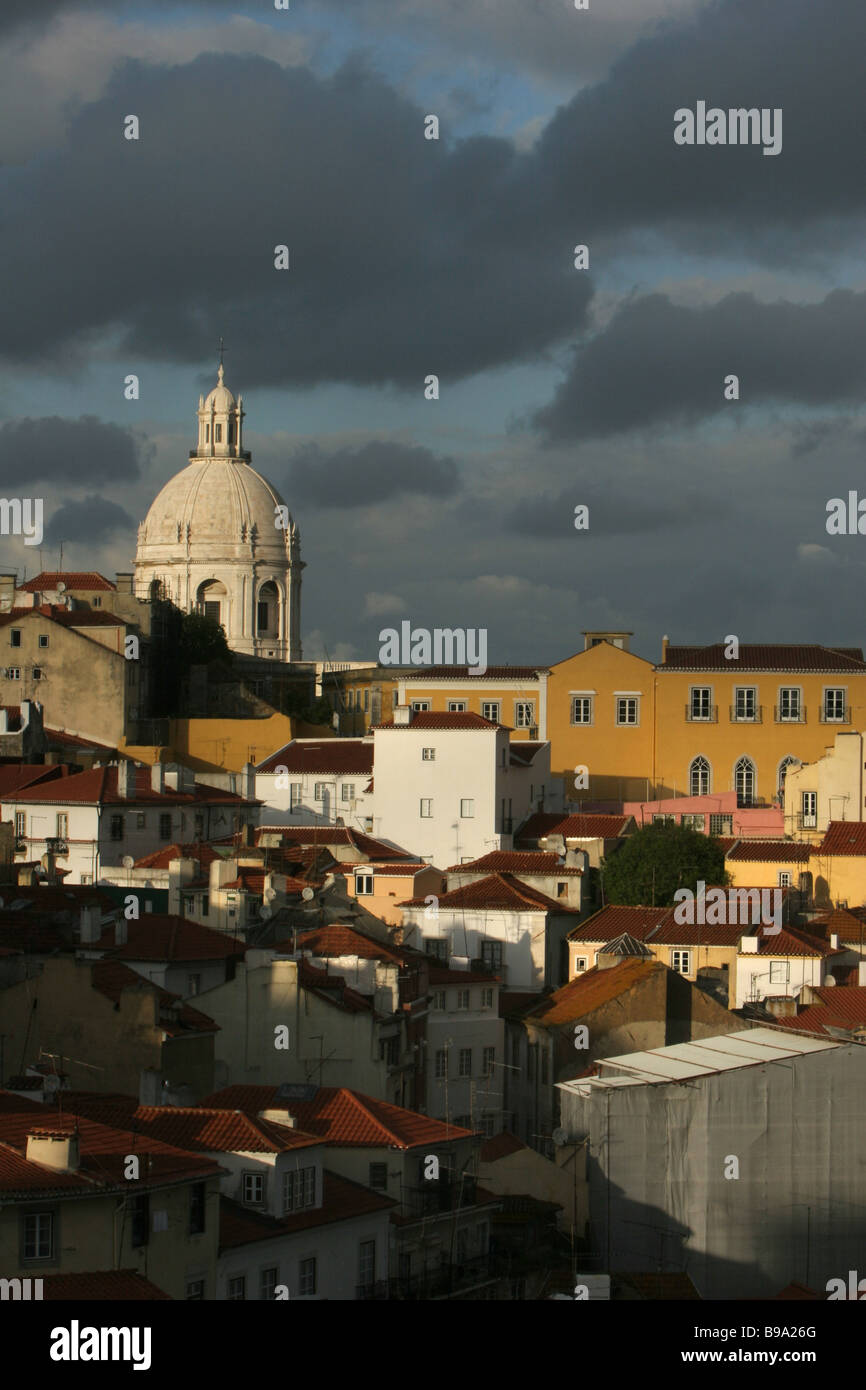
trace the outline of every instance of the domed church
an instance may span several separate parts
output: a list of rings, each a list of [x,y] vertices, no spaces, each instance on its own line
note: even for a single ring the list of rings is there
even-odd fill
[[[287,661],[301,661],[300,618],[301,579],[300,532],[278,493],[250,464],[251,454],[242,448],[243,405],[224,384],[224,367],[220,361],[217,385],[198,406],[198,444],[190,453],[188,465],[161,489],[139,529],[135,566],[135,590],[139,596],[162,595],[187,612],[204,612],[223,625],[229,647],[244,654]]]

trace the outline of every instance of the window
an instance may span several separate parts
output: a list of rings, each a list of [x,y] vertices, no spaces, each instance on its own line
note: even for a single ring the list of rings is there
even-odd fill
[[[432,818],[433,812],[433,800],[428,798],[420,800],[420,818]]]
[[[327,788],[328,784],[324,782],[316,782],[314,785],[314,801],[321,802],[325,800],[327,795]]]
[[[368,1185],[375,1191],[383,1192],[387,1190],[387,1178],[388,1174],[387,1163],[377,1162],[369,1164],[369,1176]]]
[[[203,1301],[205,1296],[205,1280],[187,1280],[185,1297],[186,1301]]]
[[[427,761],[435,760],[435,748],[426,748],[422,748],[422,760]]]
[[[443,1079],[447,1077],[448,1071],[447,1063],[448,1055],[447,1048],[436,1049],[435,1058],[435,1079]]]
[[[271,1267],[265,1269],[260,1272],[259,1284],[259,1294],[260,1300],[266,1301],[274,1299],[277,1284],[279,1280],[279,1271],[278,1267]]]
[[[201,982],[202,978],[199,972],[194,974],[189,974],[187,978],[187,996],[193,996],[198,995],[201,991]]]
[[[56,836],[61,839],[66,839],[68,835],[68,813],[57,813],[56,820]]]
[[[257,602],[257,628],[260,633],[265,631],[268,626],[268,618],[269,606],[266,600]]]
[[[296,782],[290,784],[290,810],[294,811],[301,805],[302,797],[302,783]]]
[[[806,791],[802,793],[802,810],[803,828],[816,828],[817,824],[817,792],[811,791]],[[16,834],[18,832],[16,823]]]
[[[435,990],[432,994],[431,1005],[432,1009],[438,1011],[444,1011],[446,1007],[446,990]]]
[[[38,647],[44,649],[49,647],[49,638],[48,634],[39,634],[38,639]]]
[[[736,721],[755,721],[757,716],[757,687],[735,687],[733,716]]]
[[[41,680],[43,676],[43,669],[37,665],[32,668],[32,675],[34,680]]]
[[[786,776],[789,769],[801,766],[799,759],[789,755],[783,758],[779,766],[777,781],[778,785],[777,790],[777,798],[780,803],[784,803],[785,782]]]
[[[7,677],[11,680],[20,680],[21,676],[21,672],[20,668],[10,667],[7,670]]]
[[[710,836],[728,836],[732,834],[732,824],[733,818],[731,814],[726,814],[710,813]]]
[[[366,1240],[359,1243],[359,1284],[361,1288],[368,1289],[375,1283],[375,1261],[376,1245],[375,1240]]]
[[[112,841],[121,841],[124,837],[124,816],[121,814],[112,814],[110,820],[110,837]]]
[[[146,828],[146,813],[140,812],[136,814],[136,825],[137,829],[142,829]]]
[[[474,818],[474,799],[461,799],[460,804],[460,814],[461,818]]]
[[[28,1213],[23,1219],[23,1261],[52,1260],[54,1253],[54,1214],[50,1212]]]
[[[288,1212],[315,1206],[315,1181],[316,1173],[315,1166],[288,1172],[284,1176],[284,1211]]]
[[[591,696],[574,696],[571,702],[571,725],[590,725],[593,721],[593,701]]]
[[[385,1060],[388,1066],[393,1067],[399,1065],[400,1055],[400,1041],[399,1036],[393,1036],[379,1041],[379,1056],[381,1060]]]
[[[705,830],[706,818],[703,813],[684,813],[681,818],[681,824],[685,827],[701,833]]]
[[[102,605],[102,596],[95,596],[92,601],[92,606],[95,608],[100,608]]]
[[[492,1075],[494,1071],[495,1061],[495,1047],[491,1046],[485,1046],[482,1051],[482,1075],[488,1077]]]
[[[131,1234],[130,1238],[132,1247],[137,1248],[148,1245],[149,1229],[149,1198],[147,1194],[131,1197],[128,1208]]]
[[[466,712],[466,700],[449,700],[447,703],[447,708],[448,712]]]
[[[575,972],[584,971],[587,969],[587,957],[575,957],[573,969],[574,968]]]
[[[462,1078],[471,1077],[472,1073],[472,1048],[460,1048],[458,1056],[458,1076]]]
[[[708,760],[701,755],[692,760],[689,769],[689,780],[690,796],[702,796],[710,793],[710,768]]]
[[[484,987],[481,991],[481,1005],[482,1009],[492,1008],[494,1000],[494,991],[492,987]]]
[[[652,818],[652,824],[676,824],[676,816],[671,813],[653,813]]]
[[[618,697],[616,701],[616,725],[638,725],[638,697]]]
[[[360,874],[355,876],[355,887],[357,895],[373,895],[373,890],[374,876],[371,874]]]
[[[470,989],[457,989],[457,1010],[468,1010],[470,1005]]]
[[[363,694],[363,707],[365,712],[369,712],[369,699],[370,693],[369,688],[365,688]]]
[[[689,721],[709,721],[711,717],[712,705],[711,707],[712,691],[711,687],[696,686],[691,688],[690,692],[689,715]]]
[[[782,687],[779,693],[778,719],[782,722],[799,722],[801,718],[801,690],[798,688]]]
[[[310,1296],[315,1295],[317,1287],[317,1262],[315,1257],[299,1261],[299,1291],[301,1296]]]
[[[425,939],[424,945],[426,953],[431,955],[440,961],[447,962],[449,957],[449,943],[448,938],[438,938],[430,937]]]
[[[222,442],[222,424],[219,423],[214,425],[214,436],[215,442]]]
[[[341,799],[344,803],[349,802],[355,799],[355,784],[351,783],[343,783],[341,786]]]
[[[15,831],[17,839],[26,837],[26,813],[22,812],[16,812],[15,817]]]
[[[785,961],[770,961],[770,984],[787,984],[789,981],[789,962]]]
[[[518,728],[526,728],[535,725],[535,708],[534,701],[515,701],[515,726]]]
[[[481,711],[482,717],[492,722],[496,723],[500,723],[500,715],[501,703],[498,701],[481,701]]]
[[[11,629],[10,638],[10,645],[17,648],[21,646],[22,633],[20,629]]]
[[[227,1301],[244,1301],[246,1297],[245,1289],[246,1285],[245,1275],[230,1277],[227,1282]]]
[[[845,704],[845,688],[827,688],[824,693],[824,722],[833,722],[844,721],[846,713]]]
[[[161,813],[159,817],[159,835],[161,840],[170,841],[172,833],[172,817],[170,813]]]
[[[485,968],[495,971],[500,970],[502,966],[503,954],[503,943],[499,941],[483,941],[481,944],[481,953]]]
[[[690,973],[690,952],[686,950],[672,950],[671,955],[671,967],[674,971],[685,974]]]
[[[778,876],[778,887],[790,887],[792,883],[792,876],[790,871],[779,871]]]
[[[264,1177],[261,1173],[246,1172],[242,1174],[243,1192],[243,1204],[248,1205],[261,1206],[264,1201]]]
[[[744,756],[738,760],[735,769],[735,787],[737,795],[737,807],[747,807],[754,804],[756,788],[756,778],[755,767],[750,758]]]
[[[411,702],[410,707],[413,712],[429,712],[431,707],[429,700],[417,700]]]
[[[192,1235],[204,1233],[206,1224],[206,1185],[203,1181],[192,1185],[189,1196],[189,1234]]]

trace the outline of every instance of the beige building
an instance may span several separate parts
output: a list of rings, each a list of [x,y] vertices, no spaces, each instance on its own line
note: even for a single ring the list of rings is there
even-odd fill
[[[863,732],[846,730],[836,732],[834,744],[827,747],[823,756],[788,771],[784,787],[784,822],[786,834],[814,843],[819,842],[832,821],[860,821],[866,816],[866,775]]]

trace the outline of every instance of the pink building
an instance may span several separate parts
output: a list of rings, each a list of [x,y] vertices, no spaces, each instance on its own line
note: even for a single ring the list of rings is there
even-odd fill
[[[663,798],[644,802],[634,801],[622,803],[622,814],[634,816],[638,828],[664,819],[676,823],[684,823],[691,828],[702,832],[735,837],[784,838],[784,816],[781,806],[738,807],[736,790],[721,793],[690,797],[686,796]]]

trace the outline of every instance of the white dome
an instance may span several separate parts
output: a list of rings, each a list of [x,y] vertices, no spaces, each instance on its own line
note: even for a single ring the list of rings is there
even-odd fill
[[[236,402],[232,393],[224,384],[224,365],[220,363],[218,371],[218,384],[211,391],[205,400],[204,405],[205,410],[210,410],[212,405],[216,413],[222,412],[226,413],[235,408]]]
[[[277,526],[277,507],[285,505],[278,492],[250,465],[235,458],[194,458],[188,466],[166,483],[152,504],[139,533],[138,560],[146,560],[151,547],[175,548],[195,558],[214,558],[217,551],[255,541],[256,552],[284,559],[286,531]],[[159,559],[165,557],[161,548]]]

